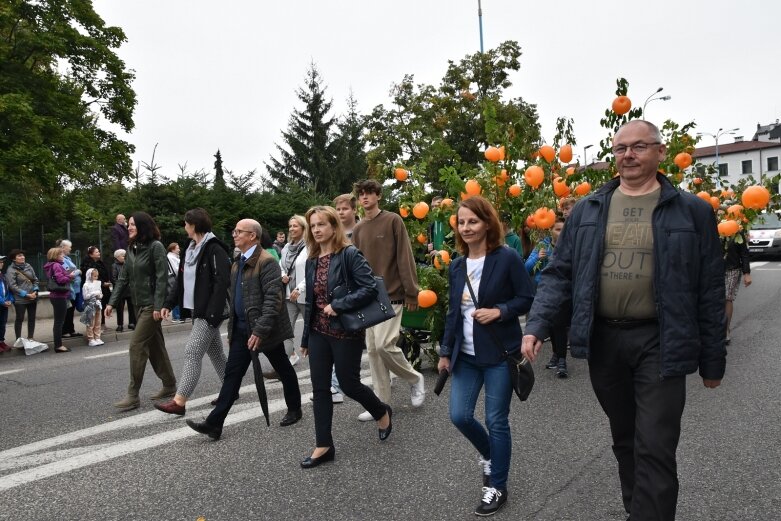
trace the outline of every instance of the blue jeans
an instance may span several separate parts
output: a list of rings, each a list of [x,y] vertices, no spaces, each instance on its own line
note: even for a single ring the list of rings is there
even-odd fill
[[[180,320],[180,309],[178,305],[172,310],[172,319],[177,321]]]
[[[476,364],[474,357],[460,352],[452,369],[450,404],[450,417],[452,422],[486,460],[491,460],[491,486],[495,488],[505,490],[512,450],[511,434],[508,420],[511,398],[513,393],[508,368],[505,362],[489,366]],[[487,429],[474,418],[475,405],[483,385],[485,385],[485,415]]]

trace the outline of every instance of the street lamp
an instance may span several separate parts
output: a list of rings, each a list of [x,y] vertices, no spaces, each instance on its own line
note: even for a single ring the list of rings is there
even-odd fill
[[[593,146],[593,144],[591,144],[584,147],[584,170],[588,164],[587,159],[587,150]]]
[[[482,15],[481,0],[478,0],[478,14],[479,22],[480,44],[480,52],[483,53],[483,36]]]
[[[721,175],[719,162],[719,138],[724,135],[734,135],[740,128],[735,128],[727,130],[722,129],[724,128],[719,128],[715,134],[706,132],[699,132],[695,135],[698,137],[701,137],[706,135],[714,138],[715,142],[716,168],[718,172],[719,176]]]
[[[646,105],[652,101],[658,100],[667,101],[671,99],[671,95],[667,95],[658,97],[653,97],[664,89],[660,87],[646,99],[643,105],[642,112],[642,119],[645,120],[646,109]]]

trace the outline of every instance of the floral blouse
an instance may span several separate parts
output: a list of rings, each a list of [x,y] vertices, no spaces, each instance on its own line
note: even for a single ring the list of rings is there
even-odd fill
[[[363,338],[365,334],[364,330],[353,333],[348,332],[340,329],[336,329],[331,326],[332,319],[338,321],[338,317],[334,318],[324,315],[323,309],[330,304],[328,297],[328,275],[330,264],[333,254],[318,257],[314,280],[314,301],[313,310],[315,314],[313,319],[312,328],[319,333],[333,337],[346,339]]]

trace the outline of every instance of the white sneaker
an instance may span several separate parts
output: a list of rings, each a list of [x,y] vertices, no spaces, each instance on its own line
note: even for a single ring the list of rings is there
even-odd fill
[[[367,411],[365,411],[358,416],[358,420],[363,422],[372,421],[374,420],[373,416]]]
[[[88,342],[89,347],[95,347],[99,345],[100,345],[96,340],[92,339]]]
[[[300,358],[298,354],[294,352],[289,358],[291,365],[295,366],[300,360]],[[332,391],[333,393],[333,389],[332,387]]]
[[[411,392],[411,403],[413,407],[420,407],[424,403],[425,397],[425,383],[424,378],[421,373],[418,382],[410,386]]]
[[[331,387],[332,401],[332,403],[342,403],[344,402],[344,398],[343,394],[339,392],[333,387]]]
[[[97,339],[96,341],[98,346],[100,345],[104,345],[106,343],[100,339]]]

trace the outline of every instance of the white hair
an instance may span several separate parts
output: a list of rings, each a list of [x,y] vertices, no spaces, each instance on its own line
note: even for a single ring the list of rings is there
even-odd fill
[[[122,249],[118,249],[114,251],[114,258],[117,258],[121,256],[126,256],[126,250]]]
[[[62,239],[60,242],[60,246],[63,247],[72,247],[72,243],[71,241],[66,239]]]

